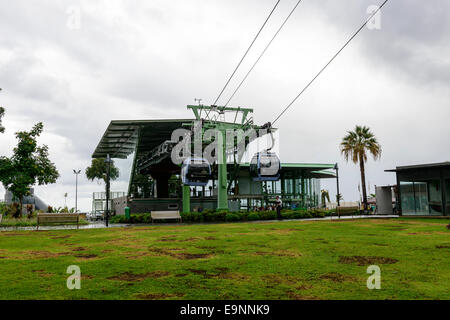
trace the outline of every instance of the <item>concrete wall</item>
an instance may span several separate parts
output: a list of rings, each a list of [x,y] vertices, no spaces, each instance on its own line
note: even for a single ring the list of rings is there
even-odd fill
[[[384,215],[388,215],[393,214],[392,195],[392,188],[389,186],[385,187],[376,187],[376,198],[377,210],[376,214]]]

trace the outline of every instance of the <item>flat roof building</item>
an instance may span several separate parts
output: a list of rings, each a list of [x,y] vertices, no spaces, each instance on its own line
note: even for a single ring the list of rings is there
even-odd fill
[[[450,215],[450,162],[443,162],[441,163],[436,163],[396,167],[396,169],[388,170],[384,170],[387,172],[395,172],[397,181],[398,190],[397,195],[397,208],[401,215],[408,216],[446,216]]]

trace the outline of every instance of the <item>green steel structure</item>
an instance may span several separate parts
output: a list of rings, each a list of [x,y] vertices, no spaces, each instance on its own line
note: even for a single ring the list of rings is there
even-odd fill
[[[256,207],[269,206],[276,195],[280,195],[287,206],[315,207],[319,205],[320,193],[320,184],[319,179],[335,177],[334,172],[328,171],[334,169],[334,164],[316,164],[282,163],[281,180],[274,182],[256,182],[250,177],[248,164],[239,164],[235,151],[238,144],[243,142],[245,146],[252,142],[252,138],[240,135],[232,141],[226,141],[226,130],[241,130],[245,132],[250,129],[260,130],[268,127],[255,125],[251,116],[253,109],[198,105],[187,107],[194,112],[195,119],[151,120],[112,120],[91,157],[96,158],[106,158],[108,154],[113,158],[125,159],[133,154],[133,162],[126,201],[117,201],[131,207],[133,212],[147,212],[153,210],[169,210],[180,209],[185,212],[203,208],[223,210],[250,210]],[[181,185],[180,172],[181,166],[173,163],[171,159],[172,150],[178,142],[172,140],[172,133],[177,129],[185,129],[191,131],[193,146],[200,138],[202,150],[214,140],[219,140],[218,162],[212,165],[212,177],[207,187],[190,187]],[[208,129],[215,129],[218,135],[213,138],[206,136]],[[234,121],[224,121],[226,115],[231,115]],[[122,208],[116,208],[116,213],[122,213]],[[201,130],[194,130],[201,124]]]

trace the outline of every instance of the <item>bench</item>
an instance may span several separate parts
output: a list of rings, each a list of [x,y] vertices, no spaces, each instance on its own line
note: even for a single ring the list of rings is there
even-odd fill
[[[180,215],[179,211],[151,211],[151,217],[152,223],[156,220],[175,219],[179,220],[180,224],[182,221],[182,219]]]
[[[40,225],[45,224],[51,224],[72,223],[76,223],[77,227],[78,230],[79,228],[79,221],[80,215],[78,214],[71,214],[67,213],[57,214],[41,213],[37,215],[37,229],[38,231]]]
[[[350,206],[346,207],[338,206],[336,208],[336,213],[339,217],[342,215],[349,214],[350,212],[352,216],[353,216],[355,212],[359,212],[360,209],[359,206]]]

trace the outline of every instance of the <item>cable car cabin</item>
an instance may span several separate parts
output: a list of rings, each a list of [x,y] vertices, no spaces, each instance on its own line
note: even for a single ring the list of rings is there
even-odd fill
[[[182,165],[181,171],[182,183],[189,186],[206,186],[210,178],[211,174],[211,168],[210,164],[206,159],[198,158],[187,158]]]
[[[280,171],[281,167],[280,160],[275,153],[267,152],[260,152],[254,155],[250,163],[250,173],[254,181],[275,181],[279,180],[280,176]]]

